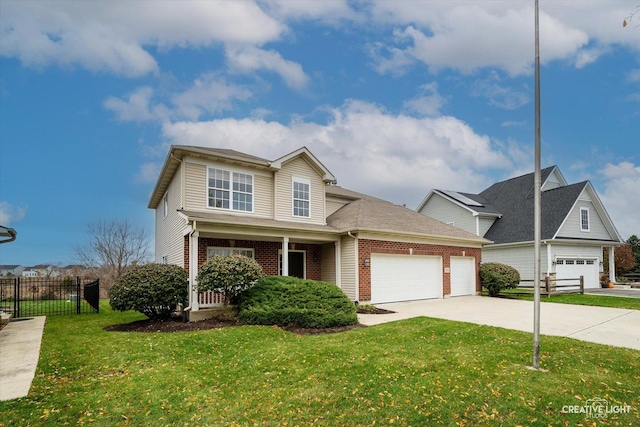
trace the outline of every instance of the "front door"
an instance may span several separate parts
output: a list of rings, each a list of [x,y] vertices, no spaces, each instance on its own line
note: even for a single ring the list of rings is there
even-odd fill
[[[300,252],[288,251],[289,267],[289,276],[304,279],[305,277],[305,252]]]

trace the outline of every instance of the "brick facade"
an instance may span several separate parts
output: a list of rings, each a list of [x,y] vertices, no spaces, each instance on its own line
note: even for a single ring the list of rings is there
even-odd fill
[[[234,240],[232,245],[231,241],[227,239],[206,238],[200,237],[198,240],[198,267],[206,262],[207,258],[207,247],[229,247],[253,249],[255,260],[262,266],[263,270],[266,275],[279,275],[279,250],[283,247],[281,242],[254,241],[248,240]],[[290,243],[289,250],[299,250],[306,251],[306,278],[312,280],[321,280],[321,246],[312,244]],[[188,236],[185,236],[184,245],[184,258],[185,268],[189,269],[189,253]]]
[[[362,239],[358,239],[359,300],[368,302],[371,298],[371,267],[365,265],[364,258],[371,259],[371,253],[398,254],[429,255],[442,256],[443,262],[443,269],[450,269],[450,256],[460,256],[475,257],[476,261],[476,291],[480,291],[479,268],[478,264],[481,260],[481,248],[475,248],[411,243]],[[447,296],[451,294],[450,274],[443,271],[443,295]]]

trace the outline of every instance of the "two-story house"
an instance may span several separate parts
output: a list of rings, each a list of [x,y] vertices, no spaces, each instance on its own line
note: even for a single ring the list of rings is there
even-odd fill
[[[556,165],[541,170],[541,269],[544,274],[553,275],[562,280],[573,279],[583,276],[585,288],[599,288],[599,274],[603,268],[603,253],[606,252],[609,262],[609,277],[614,278],[614,248],[623,242],[593,186],[588,180],[569,185]],[[530,173],[493,184],[478,194],[463,193],[446,190],[432,190],[418,207],[418,212],[483,237],[494,242],[482,248],[483,262],[498,262],[510,265],[519,271],[523,280],[532,280],[534,265],[534,174]]]
[[[199,267],[212,256],[238,253],[254,258],[268,275],[287,275],[335,283],[354,301],[375,303],[474,294],[479,290],[478,268],[485,239],[391,203],[336,186],[336,177],[305,146],[273,161],[227,149],[172,145],[147,207],[155,210],[155,246],[156,262],[176,264],[188,269],[190,286],[189,312],[220,304],[219,296],[209,293],[198,293],[193,289]]]

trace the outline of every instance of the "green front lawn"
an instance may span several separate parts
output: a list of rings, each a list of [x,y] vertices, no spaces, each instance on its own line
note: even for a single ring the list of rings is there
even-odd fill
[[[581,294],[577,293],[568,293],[566,294],[561,294],[548,297],[545,295],[541,295],[541,302],[549,302],[570,304],[619,308],[632,309],[640,310],[640,298],[630,298],[613,296]],[[513,298],[533,301],[533,290],[519,289],[512,290],[505,290],[500,293],[501,297]],[[484,290],[482,295],[488,295]]]
[[[597,425],[638,425],[640,421],[640,352],[555,337],[542,336],[542,364],[548,373],[526,369],[531,364],[532,334],[431,318],[419,318],[329,335],[299,336],[271,326],[244,326],[205,331],[164,334],[146,334],[102,331],[103,326],[141,319],[141,315],[132,312],[114,313],[103,303],[100,314],[50,317],[47,322],[38,370],[29,397],[0,403],[0,426],[94,425],[98,426],[139,425],[215,426],[220,425],[313,425],[336,426],[371,425]],[[631,413],[609,414],[606,420],[589,420],[583,415],[561,413],[563,406],[582,405],[592,398],[604,398],[612,405],[631,405]]]

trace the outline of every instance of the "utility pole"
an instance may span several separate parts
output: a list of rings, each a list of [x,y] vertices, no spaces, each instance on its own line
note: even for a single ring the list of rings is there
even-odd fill
[[[539,11],[538,0],[535,0],[535,162],[534,185],[534,324],[533,369],[540,369],[540,279],[541,273],[540,258],[541,236],[541,136],[540,113],[540,67],[539,44]]]

